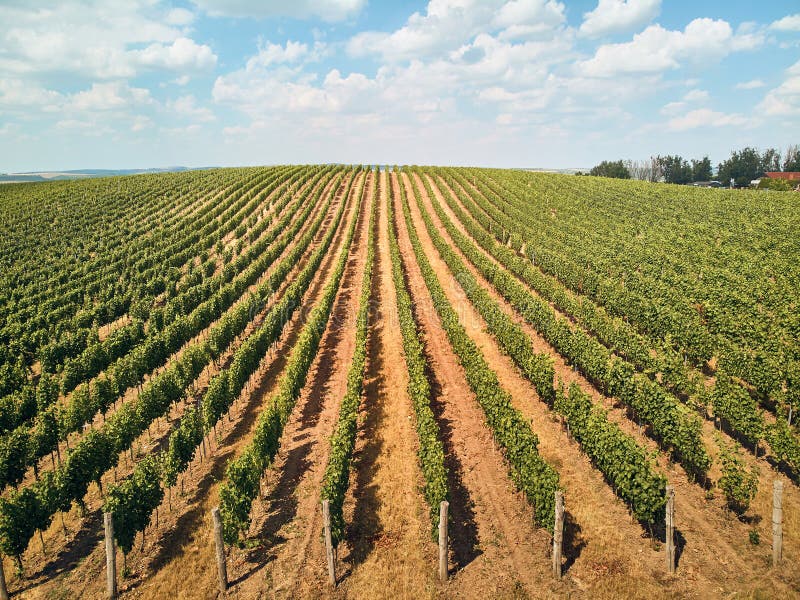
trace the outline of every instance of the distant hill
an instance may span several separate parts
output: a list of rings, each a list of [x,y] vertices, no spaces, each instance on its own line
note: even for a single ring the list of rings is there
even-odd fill
[[[552,168],[553,169],[545,168],[522,168],[521,170],[533,172],[556,173],[574,175],[575,173],[582,172],[586,173],[590,170],[587,168],[564,168],[560,169]]]
[[[73,179],[130,175],[149,173],[174,172],[206,169],[215,167],[190,168],[182,166],[171,166],[173,167],[138,169],[85,169],[58,171],[23,172],[15,173],[6,173],[0,174],[0,183],[23,182],[36,182]]]

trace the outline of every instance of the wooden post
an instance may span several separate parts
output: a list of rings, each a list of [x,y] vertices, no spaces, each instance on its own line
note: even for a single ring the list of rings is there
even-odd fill
[[[116,550],[114,538],[113,519],[112,513],[104,512],[105,549],[106,555],[107,587],[107,597],[113,600],[117,595],[116,564]]]
[[[666,541],[666,553],[667,571],[672,575],[675,571],[675,554],[674,531],[674,503],[675,491],[673,486],[669,485],[666,488],[666,513],[665,517]]]
[[[440,504],[439,535],[439,576],[440,582],[445,583],[448,579],[448,513],[449,503],[443,500]]]
[[[329,502],[327,499],[322,501],[323,522],[327,561],[329,580],[332,586],[336,587],[336,581],[335,562],[334,551],[332,541],[330,515],[329,506]]]
[[[553,574],[556,579],[561,579],[561,565],[563,538],[564,516],[564,499],[562,491],[555,491],[555,521],[553,539],[553,549],[552,564]]]
[[[9,595],[7,587],[6,582],[4,571],[3,561],[3,557],[4,556],[0,555],[0,600],[9,600]]]
[[[773,486],[773,511],[772,520],[773,542],[773,567],[777,566],[782,557],[782,498],[783,484],[782,480],[775,480]]]
[[[220,515],[219,507],[215,507],[211,509],[216,550],[216,555],[219,583],[219,589],[223,594],[227,589],[228,584],[225,553],[224,542],[222,532],[222,525]]]

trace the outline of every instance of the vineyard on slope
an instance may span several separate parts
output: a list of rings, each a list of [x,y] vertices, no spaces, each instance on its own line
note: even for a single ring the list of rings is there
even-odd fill
[[[800,573],[788,566],[800,559],[800,303],[800,205],[792,193],[716,190],[498,169],[289,165],[4,185],[0,191],[0,575],[14,596],[105,598],[104,514],[124,559],[117,576],[121,597],[203,597],[220,586],[214,559],[227,569],[225,584],[240,596],[316,597],[330,593],[323,530],[345,571],[336,581],[344,598],[378,594],[368,581],[386,581],[386,593],[449,597],[589,594],[594,597],[658,596],[800,595]],[[665,548],[672,507],[678,547],[676,574],[665,570]],[[782,560],[771,570],[773,535],[781,531]],[[222,545],[216,548],[211,508],[218,508]],[[782,527],[773,527],[773,502],[782,505]],[[330,507],[324,525],[320,504]]]

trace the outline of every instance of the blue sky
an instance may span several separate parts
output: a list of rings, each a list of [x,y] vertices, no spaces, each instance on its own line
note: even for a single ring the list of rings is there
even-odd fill
[[[420,1],[354,0],[195,0],[176,2],[153,0],[0,0],[0,171],[123,168],[325,162],[477,165],[519,167],[589,167],[603,159],[642,159],[654,154],[679,153],[688,158],[709,154],[715,164],[743,145],[786,147],[800,142],[800,4],[795,0],[442,0]]]

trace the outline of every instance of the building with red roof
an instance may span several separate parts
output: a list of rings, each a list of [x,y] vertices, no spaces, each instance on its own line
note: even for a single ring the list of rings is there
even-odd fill
[[[767,172],[764,176],[771,179],[781,179],[793,181],[800,181],[800,172]]]

